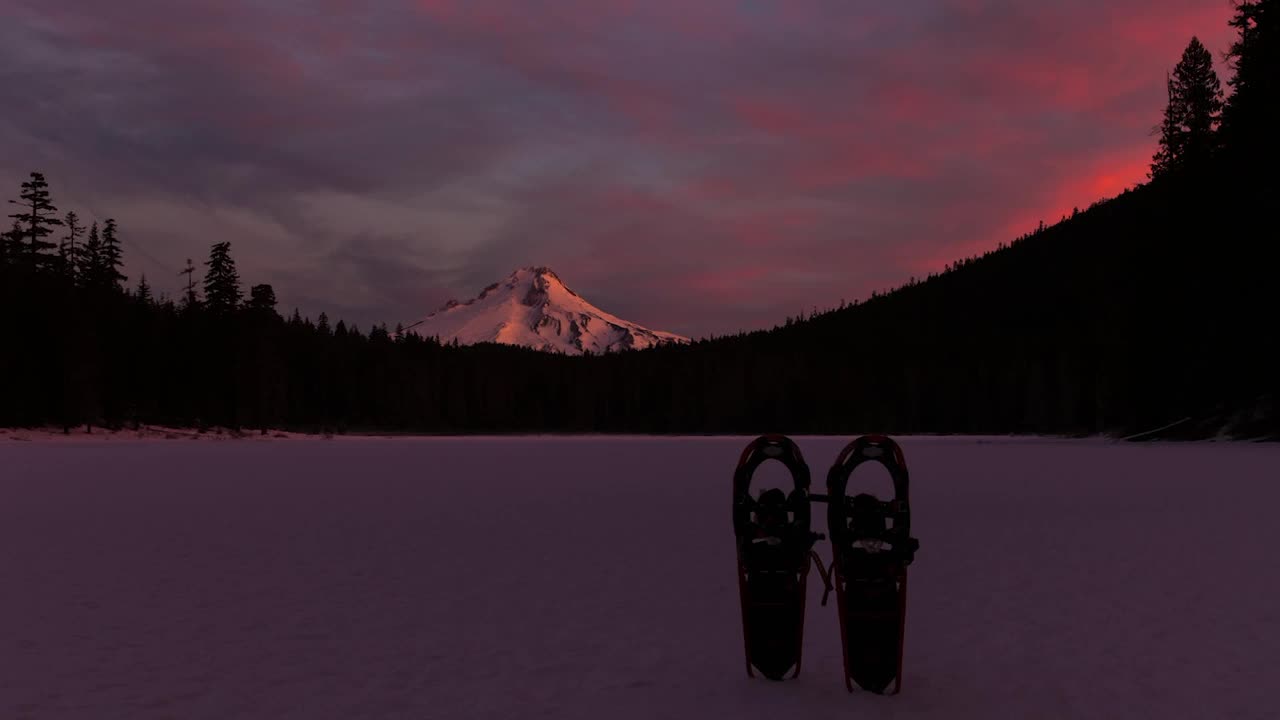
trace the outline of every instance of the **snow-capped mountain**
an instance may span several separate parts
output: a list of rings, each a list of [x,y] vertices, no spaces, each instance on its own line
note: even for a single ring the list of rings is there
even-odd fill
[[[526,267],[515,271],[503,281],[488,286],[475,298],[463,303],[452,300],[420,321],[404,328],[425,337],[436,337],[446,343],[456,339],[461,344],[496,342],[576,355],[588,351],[596,353],[645,348],[664,343],[688,343],[688,338],[670,333],[652,330],[602,311],[567,287],[553,271],[546,267]]]

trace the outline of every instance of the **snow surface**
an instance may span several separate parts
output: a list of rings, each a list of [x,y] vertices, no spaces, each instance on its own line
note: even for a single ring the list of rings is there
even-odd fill
[[[688,338],[670,333],[652,330],[600,310],[566,286],[554,272],[544,267],[527,267],[515,271],[503,281],[489,286],[476,298],[463,303],[451,301],[442,308],[405,329],[424,337],[437,337],[447,343],[455,339],[461,344],[495,342],[578,355],[586,351],[596,353],[645,348],[668,342],[688,343]]]
[[[903,694],[894,698],[845,693],[833,607],[819,607],[820,581],[811,574],[803,673],[796,681],[777,683],[745,677],[729,510],[731,469],[747,438],[527,437],[523,438],[297,439],[275,442],[3,442],[0,457],[0,718],[441,718],[1275,718],[1280,665],[1280,578],[1274,558],[1280,543],[1280,446],[1242,443],[1151,444],[1000,438],[899,437],[912,472],[914,529],[922,544],[911,578]],[[817,479],[846,439],[798,438]],[[778,485],[786,472],[768,463],[756,477]]]

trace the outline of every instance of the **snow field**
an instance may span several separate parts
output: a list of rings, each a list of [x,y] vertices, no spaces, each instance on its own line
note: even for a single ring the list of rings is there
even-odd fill
[[[820,607],[821,583],[811,572],[803,673],[795,682],[749,681],[744,671],[729,508],[731,472],[747,438],[528,437],[296,440],[273,442],[11,442],[0,447],[0,718],[771,718],[787,717],[966,718],[1276,718],[1273,688],[1280,679],[1280,577],[1273,560],[1280,543],[1280,446],[1230,443],[1126,444],[1097,440],[900,437],[912,475],[913,529],[922,546],[911,572],[903,694],[895,698],[845,693],[834,607]],[[797,438],[820,492],[829,464],[848,438]],[[783,484],[781,467],[757,475],[764,483]],[[876,485],[878,468],[863,468],[853,476]],[[815,530],[825,531],[825,506],[816,505]]]

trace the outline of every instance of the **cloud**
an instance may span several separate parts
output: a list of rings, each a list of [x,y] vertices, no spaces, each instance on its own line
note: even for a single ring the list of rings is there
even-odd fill
[[[218,240],[231,239],[246,282],[274,282],[283,305],[369,324],[418,317],[451,296],[467,297],[521,265],[551,264],[575,289],[608,311],[649,325],[695,336],[770,326],[801,310],[861,297],[994,245],[1143,179],[1164,97],[1162,80],[1193,33],[1217,53],[1228,45],[1230,4],[1195,0],[1090,0],[1064,5],[991,0],[937,0],[889,6],[818,0],[550,0],[533,4],[484,0],[189,0],[184,3],[8,0],[13,10],[0,30],[0,176],[14,188],[31,168],[45,171],[62,208],[117,217],[136,250],[132,270],[163,275]],[[152,285],[175,292],[178,280],[156,278]]]

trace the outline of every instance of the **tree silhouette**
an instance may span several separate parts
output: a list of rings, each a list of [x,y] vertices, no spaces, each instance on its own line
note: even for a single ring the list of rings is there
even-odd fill
[[[1223,114],[1223,131],[1226,143],[1255,156],[1261,154],[1273,160],[1280,145],[1277,128],[1280,124],[1280,0],[1242,0],[1236,3],[1231,25],[1237,32],[1237,37],[1228,51],[1227,58],[1234,72],[1229,82],[1234,91],[1226,104]]]
[[[1215,134],[1223,106],[1221,86],[1212,65],[1212,56],[1197,38],[1193,36],[1171,76],[1167,80],[1168,102],[1160,129],[1159,149],[1153,158],[1150,176],[1155,178],[1177,169],[1201,165],[1208,160],[1214,148]]]
[[[187,277],[182,303],[183,310],[192,310],[198,303],[198,299],[195,291],[194,276],[195,268],[191,259],[187,257],[185,268],[178,273]]]
[[[8,215],[19,223],[24,240],[25,260],[34,268],[50,264],[51,256],[45,251],[55,248],[54,244],[42,239],[52,233],[52,227],[63,225],[63,221],[56,216],[57,209],[52,203],[45,178],[42,173],[32,172],[29,180],[21,185],[20,199],[8,201],[23,208],[21,212]]]
[[[105,222],[103,227],[98,262],[99,284],[115,290],[121,290],[123,283],[127,278],[119,271],[123,264],[121,247],[117,235],[117,228],[116,221],[112,218],[108,218]]]
[[[252,287],[250,293],[249,308],[255,312],[264,313],[270,313],[274,314],[277,303],[276,297],[272,286],[268,284],[259,284]]]
[[[135,297],[144,304],[149,303],[153,300],[151,289],[146,280],[145,273],[142,273],[135,293]]]
[[[10,230],[0,235],[0,265],[6,265],[17,263],[23,253],[21,240],[22,232],[18,221],[14,220]]]
[[[1152,159],[1148,175],[1152,179],[1164,175],[1174,167],[1174,147],[1180,134],[1179,109],[1176,101],[1173,86],[1172,76],[1166,76],[1167,102],[1161,123],[1157,129],[1160,136],[1157,150]]]
[[[105,278],[105,272],[103,267],[102,246],[98,225],[95,221],[91,226],[85,243],[83,247],[78,265],[81,279],[84,285],[94,287],[101,285]]]
[[[73,210],[66,213],[64,222],[68,233],[63,237],[60,250],[64,272],[74,281],[78,280],[79,276],[80,255],[82,254],[82,246],[77,246],[77,242],[84,231],[84,227],[80,225],[78,216]]]
[[[216,313],[229,314],[235,311],[239,306],[242,296],[235,264],[230,254],[230,242],[220,242],[212,246],[209,260],[204,263],[208,268],[203,285],[206,307]]]

